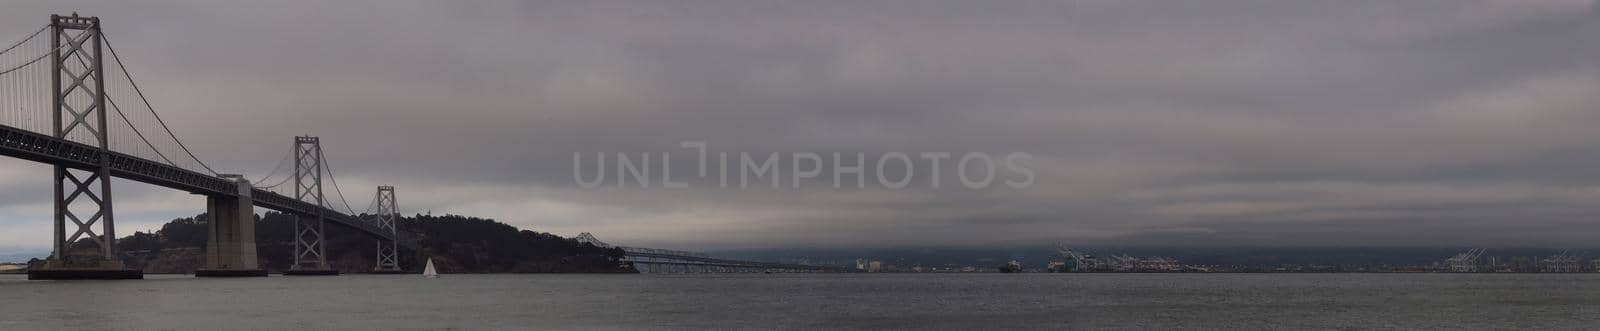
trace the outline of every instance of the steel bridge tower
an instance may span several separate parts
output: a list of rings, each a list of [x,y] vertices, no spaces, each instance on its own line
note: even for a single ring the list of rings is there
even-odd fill
[[[53,183],[53,252],[43,267],[29,271],[29,279],[109,278],[115,279],[142,278],[142,271],[127,269],[121,260],[115,241],[112,195],[110,184],[111,177],[105,90],[101,44],[102,37],[100,20],[96,17],[73,16],[52,15],[50,27],[51,33],[52,134],[54,138],[74,141],[98,148],[100,153],[94,164],[81,167],[54,166]]]
[[[322,183],[323,156],[319,138],[310,136],[296,136],[294,152],[295,166],[294,177],[295,189],[294,194],[296,200],[315,204],[320,207],[314,219],[295,214],[294,263],[284,275],[334,275],[338,272],[330,268],[326,260],[325,233],[325,216],[322,211],[326,206]]]
[[[376,209],[376,223],[380,230],[386,230],[393,234],[397,234],[396,226],[398,219],[398,208],[397,201],[393,186],[377,186]],[[380,273],[397,273],[401,271],[398,260],[397,240],[385,240],[379,237],[376,241],[376,261],[374,271]]]

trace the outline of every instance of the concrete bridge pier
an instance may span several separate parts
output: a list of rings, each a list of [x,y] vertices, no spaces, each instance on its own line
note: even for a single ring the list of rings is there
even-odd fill
[[[249,182],[238,175],[222,175],[223,178],[234,181],[238,187],[238,196],[207,196],[208,236],[204,266],[195,272],[197,277],[267,277],[267,271],[259,266],[255,232],[256,221],[253,212],[252,186]]]

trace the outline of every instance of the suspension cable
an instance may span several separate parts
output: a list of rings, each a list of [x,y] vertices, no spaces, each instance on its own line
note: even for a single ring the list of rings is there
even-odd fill
[[[379,208],[378,203],[379,205],[380,195],[375,193],[372,200],[369,202],[369,206],[362,213],[362,215],[370,215],[374,216],[374,221],[376,221],[379,215],[377,213]]]
[[[294,178],[291,176],[286,176],[281,180],[274,184],[265,186],[256,186],[255,188],[263,189],[266,190],[270,190],[288,182],[289,180]]]
[[[153,108],[150,103],[128,71],[107,37],[102,30],[101,39],[106,45],[118,66],[133,88],[136,93],[144,103],[154,117],[161,126],[181,149],[199,164],[203,168],[215,176],[218,173],[193,154],[182,141],[178,139],[172,131]]]
[[[4,75],[15,71],[36,63],[46,57],[54,53],[58,52],[68,46],[70,44],[62,44],[53,49],[38,56],[24,63],[14,67],[1,71],[0,70],[0,75]]]
[[[253,182],[258,183],[264,182],[269,179],[273,176],[277,174],[279,169],[284,165],[293,154],[294,152],[292,146],[288,153],[284,154],[283,156],[274,167],[270,169],[268,174]]]
[[[169,164],[178,167],[178,165],[167,157],[158,149],[133,125],[129,119],[120,109],[114,99],[108,97],[106,99],[111,104],[112,108],[129,126],[136,136],[154,151],[156,155],[164,160]]]
[[[367,208],[367,212],[372,213],[379,211],[381,202],[380,203],[381,196],[375,192],[372,201],[369,202],[369,206]]]
[[[336,193],[339,197],[346,210],[353,214],[356,212],[351,208],[339,187],[330,162],[327,161],[323,152],[322,148],[318,148],[318,158],[322,163],[323,167],[327,174],[335,189]]]
[[[31,40],[50,27],[49,24],[44,25],[38,30],[34,32],[27,37],[15,43],[3,50],[0,50],[0,54],[4,54],[30,40]]]
[[[124,113],[112,97],[107,96],[106,99],[114,110],[124,122],[128,124],[131,131],[153,151],[158,156],[172,166],[182,168],[165,155],[145,137]],[[90,67],[81,56],[75,57],[78,62],[86,68]],[[131,82],[131,77],[129,81]]]

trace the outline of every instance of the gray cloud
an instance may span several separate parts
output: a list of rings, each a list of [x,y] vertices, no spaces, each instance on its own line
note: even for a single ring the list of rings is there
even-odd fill
[[[78,12],[105,18],[108,33],[162,112],[203,158],[230,171],[264,174],[296,134],[321,135],[351,201],[366,201],[374,184],[398,185],[405,209],[492,217],[526,228],[569,235],[587,231],[619,243],[695,249],[817,245],[858,246],[991,243],[1009,240],[1189,244],[1400,244],[1428,235],[1427,245],[1577,245],[1600,230],[1583,222],[1600,200],[1600,133],[1587,127],[1599,121],[1600,12],[1593,1],[1016,1],[665,1],[342,3],[5,3],[0,31],[29,32],[52,13]],[[715,152],[1026,152],[1034,155],[1037,184],[1026,190],[739,189],[580,188],[572,181],[572,152],[674,152],[674,158],[691,156],[677,143],[704,139]],[[4,160],[7,218],[48,197],[21,193],[48,187],[42,168]],[[199,212],[199,203],[167,208],[172,217]],[[5,236],[0,246],[44,244]],[[674,163],[674,177],[692,174]]]

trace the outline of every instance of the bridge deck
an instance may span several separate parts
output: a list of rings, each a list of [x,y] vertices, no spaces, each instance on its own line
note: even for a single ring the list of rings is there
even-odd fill
[[[810,270],[836,272],[847,272],[848,269],[838,267],[761,262],[721,259],[699,256],[692,256],[636,252],[628,251],[627,256],[692,262],[696,264],[712,266],[742,267],[772,269]],[[638,263],[666,263],[658,261],[634,261]]]
[[[102,156],[109,157],[112,176],[207,196],[237,196],[237,185],[229,180],[117,152],[104,150],[88,145],[5,125],[0,125],[0,155],[82,170],[95,170]],[[374,224],[343,213],[261,189],[254,189],[251,194],[254,205],[282,212],[308,217],[322,216],[332,223],[349,227],[378,238],[397,241],[405,246],[414,247],[415,243],[380,229]]]

